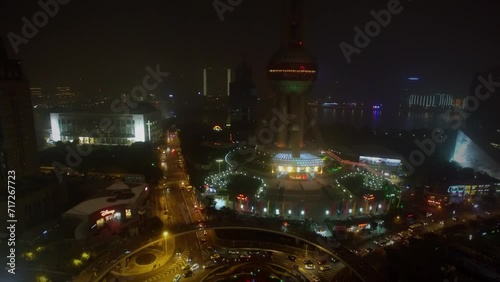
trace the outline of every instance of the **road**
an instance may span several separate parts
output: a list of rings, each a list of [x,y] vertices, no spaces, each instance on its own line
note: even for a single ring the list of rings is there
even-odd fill
[[[148,273],[132,277],[128,277],[127,281],[171,281],[175,275],[185,273],[185,265],[199,264],[200,268],[195,271],[193,277],[183,278],[183,281],[198,281],[213,270],[204,270],[202,266],[211,260],[211,256],[216,252],[227,259],[236,260],[237,256],[228,253],[228,246],[222,247],[213,230],[203,230],[203,225],[205,221],[204,214],[199,211],[199,204],[196,200],[194,190],[185,189],[189,186],[188,178],[185,172],[182,154],[180,154],[180,143],[177,135],[173,134],[165,144],[158,147],[159,164],[163,172],[163,178],[159,182],[152,197],[154,214],[161,219],[166,231],[172,234],[181,232],[178,227],[185,226],[201,225],[198,232],[176,237],[174,246],[167,246],[175,249],[176,256],[163,266]],[[381,281],[377,272],[368,265],[364,264],[360,257],[344,247],[334,249],[335,254],[340,257],[356,271],[365,277],[372,278],[366,281]],[[311,253],[306,257],[314,261],[315,269],[311,270],[306,270],[302,261],[298,262],[298,270],[310,280],[314,274],[324,281],[331,281],[337,271],[343,268],[343,263],[331,263],[332,270],[326,271],[320,271],[318,261]],[[287,253],[275,252],[271,262],[285,267],[291,270],[294,264],[286,258]],[[289,229],[290,234],[309,239],[312,243],[318,243],[318,236],[310,234],[303,234],[298,230],[296,235],[294,229]],[[257,259],[253,254],[251,260]],[[325,249],[332,249],[325,245]],[[301,260],[307,258],[300,256]],[[241,249],[242,254],[246,251]]]

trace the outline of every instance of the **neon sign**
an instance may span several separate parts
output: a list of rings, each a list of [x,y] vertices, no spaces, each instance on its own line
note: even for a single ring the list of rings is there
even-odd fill
[[[114,214],[115,212],[115,210],[105,210],[100,212],[101,216],[101,217],[105,217],[105,216]]]

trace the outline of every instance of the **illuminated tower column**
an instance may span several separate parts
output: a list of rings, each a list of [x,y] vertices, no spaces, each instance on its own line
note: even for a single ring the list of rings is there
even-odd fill
[[[231,76],[231,69],[227,69],[227,95],[229,98],[230,94],[230,90]]]
[[[283,0],[283,9],[282,46],[271,58],[268,66],[268,79],[274,92],[278,94],[278,102],[277,107],[280,113],[286,114],[287,120],[280,123],[278,128],[287,130],[280,130],[276,137],[276,145],[280,148],[287,148],[291,150],[293,158],[300,158],[300,150],[304,145],[303,141],[305,118],[305,96],[314,86],[317,75],[317,67],[315,58],[309,55],[303,46],[304,28],[304,0]]]
[[[288,133],[288,125],[285,120],[278,119],[276,123],[278,124],[276,126],[278,131],[277,133],[276,146],[280,148],[287,148],[288,144],[287,145]],[[289,111],[289,107],[287,101],[287,97],[284,95],[279,97],[278,105],[277,106],[277,110],[281,113],[288,113]]]
[[[203,69],[203,96],[207,96],[207,69]]]
[[[300,100],[301,97],[297,95],[288,95],[290,107],[290,115],[292,116],[291,121],[289,126],[290,136],[289,140],[291,144],[288,144],[292,151],[292,158],[300,158],[300,150],[303,137],[303,124],[300,119],[303,119],[303,106]]]

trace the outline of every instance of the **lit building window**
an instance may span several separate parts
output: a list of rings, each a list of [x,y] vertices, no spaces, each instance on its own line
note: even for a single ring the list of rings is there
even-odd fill
[[[126,217],[126,219],[130,219],[132,216],[132,214],[131,209],[125,209]]]

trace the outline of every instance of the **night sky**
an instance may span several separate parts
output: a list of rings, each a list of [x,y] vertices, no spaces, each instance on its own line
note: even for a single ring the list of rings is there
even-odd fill
[[[280,26],[280,12],[279,1],[263,0],[245,0],[231,12],[226,12],[222,23],[214,8],[212,0],[176,1],[83,1],[71,0],[59,10],[28,44],[21,44],[19,53],[15,57],[24,61],[26,73],[32,86],[41,86],[47,89],[64,85],[70,86],[84,93],[91,93],[95,89],[102,89],[103,93],[111,95],[127,92],[142,81],[145,66],[160,64],[162,71],[170,72],[171,76],[155,92],[163,95],[170,91],[189,96],[202,88],[201,68],[213,67],[209,82],[223,89],[225,68],[234,68],[245,54],[254,71],[254,76],[261,96],[266,95],[265,68],[270,57],[279,48]],[[352,100],[387,103],[399,99],[406,76],[419,76],[424,87],[430,90],[462,96],[467,95],[474,74],[500,64],[500,21],[498,1],[400,1],[404,11],[397,15],[393,15],[390,23],[357,55],[352,55],[352,62],[348,65],[338,45],[343,41],[353,45],[354,26],[364,27],[372,18],[369,11],[386,9],[388,1],[367,1],[355,0],[335,1],[307,1],[308,32],[304,45],[317,58],[320,72],[317,85],[311,94],[316,97],[329,96],[339,101]],[[36,1],[2,1],[0,8],[0,33],[5,35],[11,32],[21,35],[22,16],[32,19],[34,13],[41,9]]]

